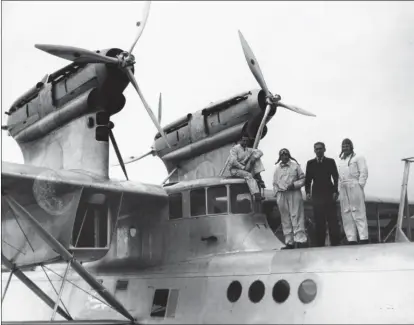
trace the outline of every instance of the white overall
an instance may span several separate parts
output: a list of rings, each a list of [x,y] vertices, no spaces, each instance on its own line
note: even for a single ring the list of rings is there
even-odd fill
[[[247,148],[249,147],[243,148],[240,144],[236,144],[230,151],[229,162],[230,174],[233,176],[241,177],[245,179],[252,195],[260,192],[257,182],[253,177],[258,173],[259,173],[265,170],[260,158],[264,154],[258,149]],[[245,165],[248,168],[243,169]]]
[[[357,241],[357,235],[359,234],[360,240],[368,240],[368,226],[366,213],[364,189],[368,176],[368,170],[365,159],[363,156],[351,155],[344,159],[339,159],[338,163],[339,181],[339,195],[343,225],[346,236],[349,241]]]
[[[290,160],[287,164],[280,163],[277,166],[274,174],[273,185],[274,192],[281,216],[282,227],[286,245],[291,245],[295,242],[300,243],[305,243],[307,240],[305,225],[304,205],[301,190],[305,182],[305,175],[298,164]],[[287,191],[287,186],[293,182],[294,186],[294,190]]]

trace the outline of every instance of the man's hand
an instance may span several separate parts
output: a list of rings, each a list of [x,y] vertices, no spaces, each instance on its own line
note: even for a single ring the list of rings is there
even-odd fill
[[[311,201],[312,198],[310,193],[309,192],[306,196],[307,200],[310,201]]]
[[[288,184],[287,190],[294,190],[294,185],[292,182],[289,186]]]
[[[333,193],[333,200],[336,202],[338,198],[338,193]]]
[[[249,160],[245,166],[245,170],[250,170],[251,166],[251,164]]]

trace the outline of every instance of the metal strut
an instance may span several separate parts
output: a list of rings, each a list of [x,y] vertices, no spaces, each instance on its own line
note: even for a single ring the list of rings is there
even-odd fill
[[[12,197],[9,195],[5,195],[4,197],[10,207],[19,217],[23,218],[29,222],[33,228],[47,244],[59,254],[66,262],[72,261],[72,267],[102,298],[118,312],[128,319],[134,322],[135,321],[133,317],[118,300],[83,267],[79,262],[75,260],[72,254],[46,230],[42,226],[31,214]]]
[[[10,284],[11,280],[13,276],[14,270],[14,268],[10,270],[10,274],[4,290],[4,291],[1,301],[3,303],[5,297]]]
[[[396,225],[396,229],[395,242],[410,242],[409,238],[411,238],[411,223],[409,209],[408,196],[407,191],[409,175],[410,167],[410,163],[414,163],[414,157],[402,159],[405,163],[401,191],[400,202],[397,222]],[[405,234],[402,229],[404,216],[404,211],[406,216],[408,224],[408,228],[407,230],[408,238]]]
[[[71,264],[72,261],[69,261],[67,266],[65,270],[64,277],[63,276],[61,287],[54,307],[53,312],[51,319],[53,321],[55,317],[57,309],[61,300],[61,298],[66,280]]]
[[[30,289],[42,300],[51,308],[55,308],[55,302],[45,293],[31,280],[19,269],[10,261],[2,254],[1,259],[2,263],[9,269],[12,270],[14,275],[20,280]],[[67,320],[73,320],[70,315],[67,314],[63,309],[58,306],[56,310],[59,314]]]

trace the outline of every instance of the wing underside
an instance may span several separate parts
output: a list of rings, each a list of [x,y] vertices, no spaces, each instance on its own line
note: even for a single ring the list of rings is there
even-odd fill
[[[137,201],[152,199],[166,200],[166,192],[159,186],[128,182],[121,182],[99,179],[93,176],[77,171],[69,171],[65,170],[57,171],[38,167],[2,162],[2,254],[9,260],[18,267],[26,267],[59,261],[62,257],[45,242],[36,230],[27,214],[34,218],[45,230],[62,244],[69,252],[75,252],[82,237],[74,233],[84,230],[88,214],[102,223],[108,222],[107,232],[108,236],[107,241],[103,242],[92,238],[91,242],[94,249],[88,250],[83,249],[80,260],[96,260],[106,254],[109,249],[110,235],[109,229],[115,227],[119,211],[122,207],[122,198],[124,193],[132,194]]]

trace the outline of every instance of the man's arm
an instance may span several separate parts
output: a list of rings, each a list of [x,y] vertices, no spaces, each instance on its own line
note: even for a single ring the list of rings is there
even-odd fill
[[[357,163],[358,169],[360,173],[359,179],[358,181],[362,188],[364,188],[365,187],[368,176],[368,169],[365,158],[361,156],[359,158],[358,156]]]
[[[312,166],[311,161],[308,161],[307,164],[306,168],[305,183],[305,191],[307,195],[310,194],[311,189],[311,185],[313,178],[311,167]]]
[[[302,170],[300,166],[301,165],[297,165],[297,173],[298,178],[297,180],[293,182],[294,189],[299,189],[305,185],[305,175]]]
[[[273,187],[274,195],[275,197],[280,190],[278,184],[278,168],[276,167],[273,177]]]
[[[334,193],[338,193],[338,182],[339,176],[337,167],[336,163],[334,159],[332,159],[332,176],[334,183]]]

